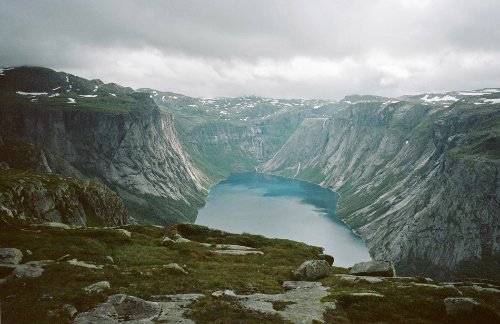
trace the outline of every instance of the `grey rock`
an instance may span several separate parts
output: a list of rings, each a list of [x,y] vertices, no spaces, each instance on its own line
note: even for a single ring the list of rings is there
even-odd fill
[[[349,273],[353,275],[372,276],[391,277],[395,277],[395,270],[392,262],[388,261],[370,261],[366,262],[356,263],[351,269]]]
[[[160,244],[164,246],[167,246],[175,243],[175,241],[171,239],[167,236],[165,236],[160,239]]]
[[[214,297],[227,297],[236,298],[237,296],[234,291],[230,290],[218,290],[220,291],[216,291],[211,294]]]
[[[218,254],[233,255],[261,255],[265,254],[261,251],[253,250],[217,250],[214,252]]]
[[[364,292],[357,292],[359,293],[353,292],[355,293],[349,293],[350,296],[361,297],[371,297],[382,298],[385,296],[383,295],[378,293]]]
[[[329,274],[331,267],[326,260],[309,260],[304,262],[300,265],[298,269],[293,272],[294,277],[298,280],[311,281],[327,276]]]
[[[73,259],[68,261],[67,261],[70,265],[82,267],[90,269],[103,269],[104,266],[102,265],[98,265],[77,260],[78,259]]]
[[[131,237],[132,233],[131,235],[131,232],[124,229],[119,228],[115,230],[117,231],[123,235],[127,237]]]
[[[169,263],[171,264],[163,265],[163,268],[174,271],[175,272],[179,273],[188,274],[188,272],[186,270],[176,263]]]
[[[491,287],[482,287],[478,285],[473,285],[473,289],[477,291],[485,292],[496,293],[500,293],[500,289]]]
[[[268,315],[274,315],[279,314],[279,312],[275,310],[274,310],[272,302],[249,299],[246,299],[239,302],[244,307],[252,311]]]
[[[111,289],[110,284],[108,281],[100,281],[83,288],[87,293],[99,293],[107,289]]]
[[[41,261],[31,261],[24,264],[17,265],[13,272],[12,271],[11,277],[15,278],[32,277],[30,278],[40,277],[44,271],[44,267],[53,262],[52,260],[43,260]]]
[[[164,322],[169,323],[195,324],[192,320],[185,318],[184,315],[190,303],[205,296],[201,294],[185,294],[161,296],[156,297],[168,299],[168,301],[156,302],[147,301],[133,296],[120,294],[110,296],[106,302],[87,312],[78,314],[74,320],[74,324],[109,323],[117,323],[121,322],[138,323]]]
[[[342,274],[337,274],[339,275],[334,275],[344,281],[354,282],[365,281],[369,283],[379,283],[384,281],[385,279],[382,277],[361,276],[359,276]]]
[[[192,242],[191,240],[184,238],[180,235],[177,233],[176,233],[173,238],[174,242],[177,243],[187,243]]]
[[[70,258],[71,256],[70,254],[66,254],[64,255],[57,260],[59,262],[65,261],[66,260]]]
[[[31,250],[28,249],[25,251],[26,255],[31,256],[33,254]]]
[[[75,318],[74,323],[80,324],[95,323],[116,323],[123,320],[140,322],[151,321],[157,317],[160,313],[161,307],[158,303],[146,301],[137,297],[120,294],[110,296],[106,302],[91,310],[90,311],[78,314]]]
[[[69,304],[65,304],[63,305],[63,309],[69,316],[69,317],[73,318],[78,311],[73,305]]]
[[[330,255],[326,254],[319,254],[318,256],[319,258],[324,260],[328,262],[330,265],[331,266],[333,265],[334,261],[334,257]]]
[[[450,297],[443,300],[445,305],[447,315],[455,316],[456,315],[466,315],[472,313],[474,307],[481,304],[472,298],[458,297]]]
[[[321,286],[323,285],[319,282],[307,281],[287,281],[283,282],[282,287],[287,290],[301,289],[305,289],[316,288]]]
[[[0,264],[18,264],[22,260],[23,256],[22,252],[18,249],[14,248],[0,248]]]
[[[185,302],[189,301],[192,302],[204,297],[206,296],[204,294],[190,293],[192,294],[187,293],[187,294],[164,295],[155,295],[151,297],[156,301],[164,301],[181,302]]]
[[[241,245],[227,244],[216,244],[215,247],[216,249],[223,250],[229,250],[248,251],[252,251],[257,250],[254,248]],[[205,244],[207,244],[206,242]]]
[[[33,227],[58,228],[67,230],[72,228],[68,225],[63,223],[57,222],[46,222],[44,223],[38,224],[34,224],[32,225]]]

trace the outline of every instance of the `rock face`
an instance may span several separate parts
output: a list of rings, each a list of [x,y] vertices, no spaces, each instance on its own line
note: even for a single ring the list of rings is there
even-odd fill
[[[193,167],[177,138],[172,115],[159,109],[147,95],[117,86],[107,85],[101,85],[95,93],[97,96],[94,101],[87,102],[79,96],[94,92],[94,84],[85,84],[86,80],[62,73],[36,68],[21,68],[10,70],[0,81],[0,88],[16,97],[16,91],[36,92],[51,92],[58,86],[65,87],[74,84],[70,91],[77,99],[77,104],[68,109],[56,101],[48,101],[43,105],[27,100],[22,102],[1,98],[0,113],[0,128],[5,136],[32,142],[65,161],[83,174],[96,175],[107,182],[115,190],[127,204],[131,216],[143,221],[168,224],[176,220],[193,221],[204,192],[203,185],[204,181],[200,172]],[[168,216],[168,210],[175,211],[175,215]],[[38,77],[45,82],[34,83]],[[99,90],[105,86],[111,90]],[[115,97],[109,95],[108,92],[114,92]],[[141,218],[141,215],[147,215],[148,219]],[[26,82],[26,77],[34,82]],[[67,75],[69,82],[63,80]],[[51,161],[47,161],[52,169]]]
[[[319,279],[324,277],[328,275],[331,268],[327,261],[323,260],[309,260],[301,264],[293,273],[294,277],[298,280],[311,281]]]
[[[23,257],[23,253],[18,249],[14,248],[0,248],[0,264],[8,264],[17,265],[21,261]]]
[[[373,258],[393,261],[400,274],[422,273],[437,278],[459,276],[466,271],[464,264],[475,272],[466,275],[499,276],[488,270],[497,267],[500,253],[500,220],[497,216],[500,198],[500,161],[498,157],[500,138],[491,121],[500,119],[499,105],[482,104],[471,97],[456,97],[462,99],[449,107],[442,104],[424,104],[414,100],[367,99],[354,103],[345,101],[329,118],[307,118],[277,154],[259,169],[265,172],[312,181],[339,192],[341,196],[336,214],[363,238]]]
[[[392,263],[388,261],[370,261],[368,262],[363,262],[355,264],[351,269],[349,273],[352,275],[366,276],[395,277],[395,272],[394,267]]]

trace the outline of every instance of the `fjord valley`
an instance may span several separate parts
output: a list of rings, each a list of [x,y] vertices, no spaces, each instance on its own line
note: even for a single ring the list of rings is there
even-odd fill
[[[152,318],[159,321],[174,321],[166,317],[174,306],[178,320],[215,321],[217,313],[251,322],[292,321],[400,322],[403,318],[424,322],[442,322],[447,316],[444,298],[473,298],[477,303],[470,309],[477,318],[495,322],[499,319],[500,219],[500,89],[494,88],[443,93],[427,93],[390,98],[368,95],[351,95],[340,100],[308,99],[276,99],[251,96],[231,98],[199,98],[148,88],[133,89],[39,67],[2,68],[0,80],[0,247],[22,250],[28,268],[40,269],[40,276],[12,275],[20,266],[3,267],[6,279],[0,283],[0,296],[8,305],[7,321],[12,323],[22,307],[38,299],[50,312],[38,319],[42,322],[74,321],[80,324],[99,320],[107,306],[119,309],[120,320]],[[268,173],[266,188],[251,187],[260,196],[275,198],[295,194],[283,193],[280,181],[304,181],[325,191],[336,219],[374,260],[393,263],[397,277],[380,279],[335,266],[306,286],[290,288],[291,272],[307,260],[331,260],[322,249],[311,244],[244,233],[234,234],[193,224],[216,185],[242,177],[259,178]],[[222,201],[211,217],[224,213],[218,221],[224,224],[237,218],[238,208]],[[266,224],[267,215],[258,214],[262,229],[300,220],[300,213]],[[80,290],[100,280],[109,283],[95,293],[81,294]],[[411,314],[403,299],[409,298],[426,309],[420,314]],[[307,319],[297,317],[293,305],[318,310]],[[130,314],[121,303],[148,310],[149,314]],[[292,209],[302,210],[303,202],[317,198],[304,195]],[[33,307],[22,319],[29,322],[40,309]],[[242,207],[252,198],[245,191],[238,204]],[[315,303],[312,307],[299,292],[311,294]],[[292,200],[272,200],[279,207],[286,207]],[[70,317],[62,305],[76,308]],[[325,209],[326,201],[310,209]],[[336,246],[325,247],[335,257]],[[69,287],[60,289],[62,279]]]

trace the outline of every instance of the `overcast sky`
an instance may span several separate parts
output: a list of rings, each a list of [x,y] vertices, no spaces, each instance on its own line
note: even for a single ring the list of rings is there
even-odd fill
[[[317,98],[339,98],[352,93],[394,96],[434,91],[461,90],[500,86],[500,0],[304,0],[300,1],[282,0],[241,0],[117,1],[89,0],[82,1],[0,0],[0,66],[37,65],[135,88],[148,87],[196,96],[227,96],[256,95],[272,97]]]

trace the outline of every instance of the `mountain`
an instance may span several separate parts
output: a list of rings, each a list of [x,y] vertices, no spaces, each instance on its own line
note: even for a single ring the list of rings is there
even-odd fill
[[[193,221],[196,216],[197,208],[203,204],[202,198],[205,192],[203,175],[194,167],[182,148],[173,125],[173,116],[167,112],[160,110],[147,95],[113,84],[104,84],[98,80],[89,81],[72,75],[43,68],[22,67],[4,71],[0,79],[0,129],[4,136],[33,143],[64,161],[78,172],[79,178],[99,180],[117,192],[125,203],[132,221],[148,222],[167,224],[180,220]],[[60,170],[49,162],[49,168],[54,168],[63,175],[70,175],[67,169]]]
[[[87,80],[65,73],[42,68],[23,67],[3,70],[0,76],[0,136],[31,143],[45,154],[46,165],[52,172],[83,180],[95,180],[114,190],[124,202],[132,222],[144,222],[164,225],[179,222],[193,222],[209,187],[232,172],[255,170],[313,182],[341,193],[337,213],[366,243],[373,258],[393,260],[400,274],[424,274],[437,278],[449,278],[477,276],[497,278],[500,259],[499,175],[500,155],[500,88],[442,93],[428,93],[391,98],[368,95],[352,95],[339,100],[274,99],[251,96],[235,98],[195,98],[175,93],[144,88],[136,91],[114,84],[105,84],[99,80]]]
[[[313,181],[340,193],[338,215],[363,238],[374,258],[395,260],[399,274],[419,273],[439,277],[483,275],[493,277],[500,264],[500,218],[498,213],[500,198],[500,108],[500,93],[493,91],[476,96],[465,96],[448,105],[436,100],[430,104],[415,100],[392,100],[373,98],[369,100],[345,101],[342,109],[327,118],[307,118],[275,156],[260,167],[261,171]]]

